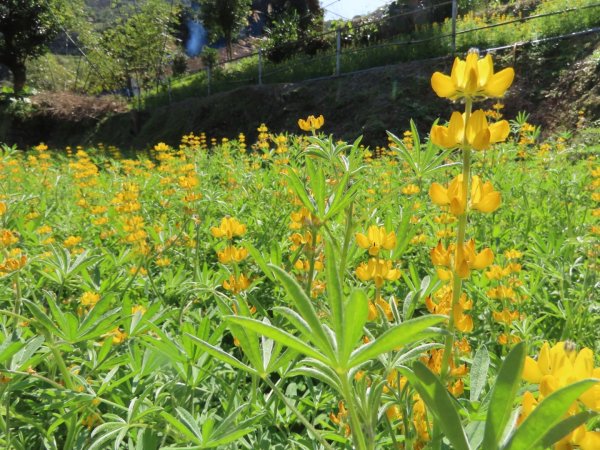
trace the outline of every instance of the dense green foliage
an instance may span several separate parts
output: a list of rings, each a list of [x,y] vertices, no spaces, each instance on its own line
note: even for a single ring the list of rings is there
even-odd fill
[[[22,268],[5,274],[0,289],[0,410],[0,443],[11,448],[85,449],[120,448],[314,448],[351,448],[348,417],[339,399],[354,391],[358,409],[370,415],[362,422],[376,433],[368,438],[384,448],[405,441],[409,446],[423,441],[424,412],[411,400],[416,393],[426,402],[430,419],[442,420],[442,430],[454,448],[480,448],[486,426],[485,443],[496,442],[503,427],[510,427],[511,441],[502,448],[519,448],[533,436],[541,440],[552,421],[558,428],[544,443],[591,418],[589,412],[560,424],[564,409],[590,385],[585,381],[551,395],[523,429],[508,420],[522,394],[520,370],[526,352],[532,356],[540,342],[568,339],[599,352],[597,337],[597,213],[592,214],[598,177],[597,156],[560,138],[534,144],[535,129],[521,120],[513,123],[513,141],[475,156],[474,167],[502,193],[502,207],[491,216],[472,216],[468,234],[493,248],[498,266],[510,266],[515,251],[522,253],[512,283],[519,318],[506,324],[493,315],[504,307],[491,293],[503,283],[481,272],[473,276],[466,291],[473,301],[474,332],[463,335],[470,348],[456,362],[472,372],[464,380],[464,393],[448,394],[430,371],[427,354],[439,347],[438,316],[428,314],[428,300],[441,285],[428,255],[439,239],[446,241],[450,227],[426,193],[430,183],[456,174],[455,155],[441,154],[413,130],[403,137],[399,148],[367,149],[316,138],[271,135],[261,126],[261,138],[250,152],[243,138],[208,147],[206,137],[187,136],[179,150],[160,145],[139,160],[124,160],[115,148],[50,153],[43,145],[26,153],[4,148],[0,161],[0,176],[12,180],[1,193],[3,271],[12,257]],[[356,269],[369,258],[353,237],[376,224],[396,233],[395,246],[386,252],[402,274],[398,280],[386,282],[367,322],[367,300],[378,296],[374,285],[361,280]],[[313,206],[326,247],[319,243],[313,251],[298,233],[306,233],[298,212]],[[218,230],[225,216],[242,222],[228,238]],[[346,362],[353,376],[343,381],[326,367]],[[247,255],[237,262],[227,261],[227,247],[233,245]],[[501,336],[525,340],[529,348],[518,345],[501,365],[511,345]],[[332,326],[337,344],[332,350],[327,343],[327,326]],[[314,290],[305,291],[308,273],[315,275]],[[310,265],[311,253],[325,268]],[[401,373],[414,388],[399,383]],[[329,353],[341,351],[333,362]]]

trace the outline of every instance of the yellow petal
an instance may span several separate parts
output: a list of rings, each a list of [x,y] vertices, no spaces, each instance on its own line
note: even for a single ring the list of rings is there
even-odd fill
[[[586,378],[591,377],[594,367],[594,356],[592,351],[588,348],[583,348],[577,355],[574,364],[573,370],[574,374],[578,379],[582,379]]]
[[[600,383],[596,383],[596,384],[582,394],[579,398],[588,408],[597,412],[600,412]]]
[[[494,259],[494,255],[491,249],[487,248],[482,251],[483,252],[478,253],[473,263],[472,267],[475,269],[480,270],[492,264]]]
[[[538,384],[542,378],[542,374],[538,366],[538,363],[534,360],[531,357],[527,356],[525,362],[522,377],[526,382]]]
[[[449,204],[450,202],[448,195],[447,189],[446,189],[438,183],[434,182],[430,187],[429,192],[430,197],[434,203],[440,206],[444,206]]]
[[[431,141],[436,145],[440,147],[447,148],[447,128],[443,126],[436,125],[431,128],[430,137]]]
[[[462,81],[464,77],[464,69],[466,64],[464,60],[460,60],[457,56],[454,61],[453,66],[451,72],[451,77],[452,81],[455,86],[462,86]]]
[[[460,331],[464,333],[470,333],[473,329],[473,320],[471,316],[462,314],[458,315],[459,314],[455,314],[455,318],[454,316],[456,328]]]
[[[578,443],[580,450],[596,450],[600,449],[600,432],[596,431],[587,431],[587,429],[585,433],[582,437],[579,437]]]
[[[490,136],[490,142],[493,143],[505,141],[509,134],[510,130],[509,124],[506,120],[502,120],[493,124],[489,126]]]
[[[456,92],[456,87],[453,82],[450,76],[445,75],[440,72],[435,72],[431,79],[431,85],[433,89],[439,97],[446,98],[453,96]]]
[[[458,216],[464,214],[465,210],[465,203],[462,198],[457,196],[458,197],[452,197],[451,201],[450,202],[450,210],[453,215]]]
[[[493,62],[491,54],[488,53],[484,58],[478,60],[478,75],[479,79],[478,80],[479,86],[485,86],[489,80],[493,73]]]
[[[436,270],[437,275],[440,280],[444,281],[448,281],[452,279],[452,272],[449,270],[443,269],[438,267]]]
[[[503,96],[506,91],[511,85],[513,81],[515,73],[513,68],[507,68],[491,76],[489,80],[485,86],[485,94],[490,97],[499,97]]]
[[[560,387],[557,378],[552,375],[544,375],[541,380],[539,386],[539,390],[542,396],[546,397],[555,391]]]
[[[382,245],[385,249],[390,250],[395,248],[397,244],[397,240],[396,236],[394,232],[391,232],[387,234],[383,240]]]
[[[488,149],[490,144],[490,129],[484,129],[479,132],[475,137],[471,143],[474,149],[480,151]]]
[[[365,235],[361,233],[357,233],[355,237],[358,245],[362,248],[366,249],[370,247],[370,243],[369,239]]]
[[[493,192],[485,195],[473,208],[485,213],[490,213],[498,209],[501,203],[501,194],[498,192]]]
[[[480,109],[473,112],[468,121],[466,128],[466,133],[468,142],[472,144],[478,134],[482,131],[488,129],[488,125],[486,117],[484,111]]]
[[[538,359],[538,366],[542,374],[542,375],[546,375],[550,373],[551,369],[550,364],[550,349],[549,345],[546,341],[541,347]]]
[[[451,116],[448,128],[448,138],[451,143],[452,147],[459,144],[463,142],[464,136],[464,122],[463,115],[460,113],[455,111]]]
[[[458,265],[456,268],[456,272],[460,278],[465,279],[463,278],[468,278],[470,274],[470,270],[468,264],[466,260],[462,260]]]

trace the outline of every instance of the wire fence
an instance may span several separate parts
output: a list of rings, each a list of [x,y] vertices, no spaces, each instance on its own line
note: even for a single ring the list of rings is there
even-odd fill
[[[344,45],[343,28],[319,34],[319,38],[335,36],[335,49],[309,56],[295,55],[280,64],[268,60],[265,49],[222,62],[184,79],[185,84],[180,80],[168,81],[158,90],[145,97],[144,106],[150,108],[192,97],[201,97],[235,89],[243,86],[282,82],[295,82],[336,77],[404,61],[424,60],[449,56],[458,51],[464,51],[473,46],[490,51],[495,51],[600,32],[600,2],[569,7],[569,2],[561,2],[562,9],[485,24],[486,18],[456,19],[458,13],[454,10],[452,24],[448,20],[442,24],[430,23],[419,26],[410,34],[402,34],[385,42],[377,42],[366,45]],[[430,9],[448,7],[456,2],[447,1],[414,11],[408,11],[368,23],[355,25],[354,29],[412,16]],[[480,26],[469,26],[478,22]]]

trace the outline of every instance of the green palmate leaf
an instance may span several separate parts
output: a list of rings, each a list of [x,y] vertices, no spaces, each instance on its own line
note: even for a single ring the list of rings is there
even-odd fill
[[[350,368],[357,366],[365,362],[376,358],[383,353],[391,351],[398,347],[414,343],[420,340],[438,335],[442,331],[430,328],[446,319],[446,316],[436,315],[427,315],[401,323],[401,324],[391,327],[375,340],[367,344],[360,347],[352,353],[348,364]]]
[[[273,307],[273,312],[277,312],[286,318],[291,324],[302,336],[308,343],[312,337],[311,329],[305,320],[295,311],[287,307]]]
[[[410,122],[411,134],[413,141],[413,147],[419,152],[421,146],[419,134],[415,123],[413,119],[411,119]]]
[[[253,375],[258,375],[257,371],[243,363],[233,356],[227,353],[220,348],[212,345],[199,338],[188,333],[185,334],[196,343],[200,347],[213,357],[225,363],[230,365],[235,368],[242,370]]]
[[[473,402],[478,400],[486,384],[488,371],[489,370],[490,360],[487,348],[482,345],[477,351],[474,357],[470,373],[470,401]]]
[[[203,442],[202,431],[199,426],[192,414],[183,408],[177,406],[176,411],[180,418],[183,423],[191,433],[195,437],[191,440],[195,443],[200,444],[204,443]],[[186,437],[190,436],[186,433]]]
[[[335,359],[333,348],[317,314],[313,307],[312,302],[298,283],[298,282],[278,266],[269,265],[276,277],[283,286],[288,295],[303,318],[309,326],[311,330],[313,343],[331,360]]]
[[[258,249],[248,242],[244,242],[242,245],[246,248],[254,260],[266,276],[274,282],[274,278],[268,265],[261,253]]]
[[[358,190],[361,185],[358,183],[353,184],[351,187],[347,188],[348,179],[350,175],[347,172],[338,183],[338,187],[330,200],[330,205],[324,220],[327,220],[333,217],[339,213],[351,203]]]
[[[225,316],[224,319],[244,327],[252,330],[303,354],[304,355],[314,358],[327,364],[331,364],[334,362],[297,337],[272,325],[250,318],[238,316]]]
[[[438,425],[455,450],[470,450],[465,431],[462,426],[458,410],[455,403],[452,399],[445,386],[440,382],[439,378],[435,375],[421,362],[418,361],[413,364],[413,371],[404,368],[400,370],[408,379],[411,384],[417,391],[427,406],[434,416]]]
[[[526,354],[526,348],[525,343],[518,343],[510,352],[505,359],[500,369],[491,395],[491,399],[486,420],[486,425],[482,447],[488,449],[494,449],[498,448],[507,424],[512,412],[514,400],[521,381],[521,376]]]
[[[340,395],[343,395],[341,390],[339,378],[335,372],[327,366],[321,367],[311,367],[304,366],[295,368],[286,374],[286,376],[291,377],[298,376],[307,377],[311,377],[321,381],[333,388],[337,390]]]
[[[259,346],[259,340],[257,334],[251,330],[244,327],[241,327],[235,324],[230,324],[231,330],[240,343],[240,347],[254,368],[262,372],[264,366],[262,356],[261,350]],[[250,312],[248,306],[244,300],[242,299],[236,302],[240,316],[250,317]]]
[[[33,356],[43,344],[45,340],[44,336],[35,336],[28,341],[23,348],[18,351],[13,358],[10,365],[11,370],[22,370],[32,365],[35,366],[35,364],[32,364],[32,358]],[[0,356],[0,363],[2,359]],[[37,356],[39,357],[39,353]]]
[[[23,302],[33,316],[40,325],[47,331],[57,336],[63,337],[62,333],[56,326],[48,316],[42,311],[38,305],[27,299],[23,299]]]
[[[341,348],[340,361],[342,365],[346,364],[356,344],[360,339],[363,334],[363,329],[368,317],[368,299],[363,290],[356,289],[351,294],[344,308],[344,319],[343,336],[340,348]]]
[[[287,181],[295,193],[302,202],[305,207],[312,211],[313,211],[315,206],[311,201],[308,195],[302,182],[296,173],[292,168],[286,176]]]
[[[333,323],[333,327],[338,341],[344,337],[343,333],[344,327],[344,295],[336,261],[335,253],[332,245],[328,239],[325,246],[326,272],[327,300],[331,311],[331,319]],[[337,342],[340,347],[344,347],[344,342]]]
[[[507,444],[501,450],[527,450],[534,449],[542,445],[543,441],[547,445],[554,444],[544,437],[552,432],[549,438],[555,438],[564,431],[567,433],[575,428],[577,421],[567,422],[560,428],[555,428],[561,423],[564,416],[573,403],[582,394],[599,381],[595,379],[588,379],[574,383],[554,392],[537,405],[533,411],[510,438]]]
[[[8,360],[24,346],[24,344],[18,340],[13,340],[6,339],[0,347],[0,363],[4,363],[4,361]],[[15,336],[15,339],[19,338]]]

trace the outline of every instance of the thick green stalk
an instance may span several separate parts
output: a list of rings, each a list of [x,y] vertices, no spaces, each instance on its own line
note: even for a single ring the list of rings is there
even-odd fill
[[[339,273],[340,279],[345,280],[345,269],[348,251],[352,237],[352,230],[353,226],[352,222],[353,210],[353,203],[350,203],[346,210],[346,226],[339,268]]]
[[[309,270],[307,276],[307,280],[305,289],[306,295],[310,298],[315,269],[316,255],[316,251],[318,232],[318,227],[311,227],[310,230],[312,239],[311,240],[309,252]]]
[[[445,341],[445,345],[440,375],[442,382],[445,382],[449,374],[449,363],[452,353],[452,348],[454,344],[455,332],[454,314],[460,298],[462,290],[462,280],[457,272],[458,252],[464,246],[465,240],[468,211],[471,171],[471,149],[467,141],[466,132],[466,128],[470,118],[472,109],[472,100],[467,98],[465,109],[465,134],[463,140],[462,148],[463,152],[462,171],[463,182],[462,187],[462,197],[465,202],[465,208],[463,213],[458,217],[456,244],[454,259],[453,275],[452,298],[451,310],[449,315],[448,334]]]
[[[342,392],[350,418],[351,431],[353,438],[354,448],[360,450],[371,450],[371,447],[367,445],[367,442],[361,426],[361,422],[359,418],[354,396],[352,392],[352,388],[348,377],[348,373],[343,373],[339,376],[341,384]]]

